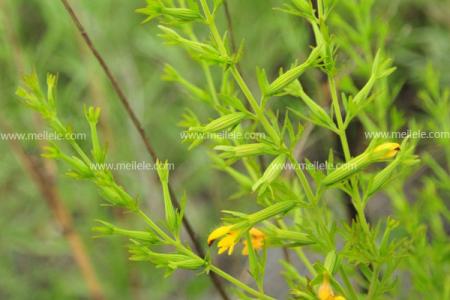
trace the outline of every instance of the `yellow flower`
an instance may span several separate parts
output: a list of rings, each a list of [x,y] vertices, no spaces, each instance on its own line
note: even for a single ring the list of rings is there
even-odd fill
[[[226,226],[222,226],[212,231],[208,237],[208,245],[211,246],[214,241],[220,239],[217,246],[219,247],[218,254],[222,254],[228,250],[228,255],[232,254],[235,246],[239,241],[239,237],[241,233],[239,230],[231,230],[234,225],[230,225]],[[251,228],[249,231],[253,249],[257,250],[261,249],[264,245],[264,240],[265,236],[263,232],[255,228]],[[248,250],[247,243],[248,242],[244,241],[244,248],[242,252],[243,255],[248,255]]]
[[[383,160],[393,158],[400,150],[400,145],[397,143],[384,143],[374,148],[373,153],[378,155],[379,154],[380,155],[379,159]]]
[[[222,226],[214,230],[208,237],[208,244],[210,247],[212,243],[216,240],[220,238],[222,238],[221,239],[218,244],[219,249],[217,253],[221,254],[228,250],[228,255],[231,255],[233,253],[234,247],[237,243],[238,242],[237,238],[239,234],[239,231],[231,231],[232,225],[227,225],[229,226]]]
[[[212,246],[210,245],[217,239],[221,237],[230,232],[232,225],[228,225],[230,226],[222,226],[212,231],[208,237],[208,246]]]
[[[264,245],[265,236],[263,232],[256,228],[251,228],[249,232],[252,246],[253,249],[258,250],[262,249]],[[242,255],[248,255],[248,245],[247,241],[244,241],[244,247],[242,251]]]
[[[319,288],[318,293],[318,298],[321,300],[345,300],[345,298],[341,296],[336,296],[335,297],[334,292],[330,284],[329,279],[327,274],[324,274],[323,282]]]

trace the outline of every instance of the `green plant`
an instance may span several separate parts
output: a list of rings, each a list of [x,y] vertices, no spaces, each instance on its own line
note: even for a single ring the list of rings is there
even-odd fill
[[[308,0],[289,0],[277,10],[302,18],[311,29],[315,44],[301,64],[296,62],[273,79],[260,67],[256,72],[257,91],[242,74],[239,64],[244,55],[244,44],[233,50],[230,33],[219,29],[216,18],[223,1],[149,1],[146,7],[136,11],[147,16],[145,21],[158,20],[162,38],[170,45],[180,46],[197,62],[204,75],[206,86],[198,86],[188,80],[174,66],[166,65],[164,79],[178,83],[194,98],[210,108],[215,116],[205,122],[191,110],[187,110],[180,125],[186,129],[184,142],[190,142],[190,150],[204,143],[211,149],[210,156],[216,167],[236,180],[238,188],[235,198],[255,200],[261,209],[252,213],[224,210],[223,225],[212,231],[207,242],[210,246],[218,239],[219,253],[231,253],[241,239],[244,245],[243,254],[248,255],[249,271],[255,282],[255,289],[215,266],[212,255],[198,256],[180,236],[186,201],[184,196],[179,210],[173,206],[169,186],[168,162],[157,162],[156,167],[163,193],[165,216],[162,226],[140,208],[138,200],[117,183],[110,171],[92,167],[106,162],[106,151],[96,132],[101,110],[91,107],[84,110],[90,128],[91,148],[89,153],[77,141],[68,139],[66,145],[55,144],[47,148],[43,156],[65,162],[72,169],[67,175],[92,182],[108,204],[126,209],[146,222],[146,230],[127,230],[102,220],[94,230],[99,235],[120,235],[129,238],[131,260],[149,261],[170,273],[179,268],[215,273],[239,288],[236,293],[242,298],[274,299],[280,296],[265,294],[264,279],[268,252],[273,246],[295,252],[308,272],[300,272],[287,260],[281,262],[292,298],[302,299],[377,299],[387,295],[395,295],[396,273],[405,260],[417,266],[429,246],[424,240],[413,236],[419,225],[408,229],[408,210],[397,219],[387,216],[370,225],[365,213],[367,205],[374,195],[388,186],[391,196],[398,205],[406,201],[400,194],[393,194],[392,187],[401,183],[419,162],[414,152],[416,144],[408,138],[398,142],[373,138],[363,151],[358,151],[349,143],[348,132],[351,125],[360,120],[367,131],[397,130],[404,122],[396,112],[387,118],[386,111],[395,97],[396,84],[389,77],[396,70],[387,56],[383,35],[372,45],[373,36],[363,34],[372,24],[363,22],[360,16],[370,16],[373,1],[351,1],[350,8],[356,19],[355,30],[344,22],[337,1],[319,0],[316,7]],[[40,87],[36,74],[25,77],[25,86],[16,92],[29,107],[39,112],[53,130],[66,136],[72,131],[58,116],[55,97],[56,76],[47,75],[47,94]],[[305,168],[297,156],[296,147],[306,137],[302,126],[307,123],[337,137],[344,156],[342,160],[335,157],[333,149],[329,149],[325,170]],[[421,96],[430,113],[443,112],[437,105],[448,105],[448,91],[440,95],[438,85],[429,78],[428,91]],[[331,103],[330,107],[318,103],[313,95],[314,91],[303,78],[307,75],[326,78]],[[348,199],[356,212],[349,224],[329,206],[343,206]],[[446,187],[448,176],[429,156],[427,162]],[[441,224],[433,224],[440,243],[447,240]],[[356,61],[355,71],[340,58],[340,52]],[[285,98],[290,100],[287,109],[277,109],[276,102]],[[438,123],[433,127],[446,126],[445,114],[434,116]],[[425,192],[435,195],[435,185],[429,181]],[[353,79],[361,77],[366,81],[357,89]],[[282,176],[291,171],[295,172],[296,177]],[[362,50],[355,47],[354,42],[362,44]],[[369,111],[376,111],[373,117],[368,116]],[[443,146],[448,156],[448,143]],[[305,250],[318,256],[305,255]],[[331,193],[333,203],[327,202]]]

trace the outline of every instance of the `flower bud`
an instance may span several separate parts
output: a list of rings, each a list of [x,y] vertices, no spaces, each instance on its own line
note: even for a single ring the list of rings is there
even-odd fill
[[[235,146],[217,146],[213,149],[218,150],[225,152],[221,156],[225,158],[238,157],[243,157],[256,155],[273,154],[278,153],[272,147],[266,144],[262,143],[254,143],[252,144],[247,144]]]
[[[368,165],[370,162],[369,156],[365,153],[364,153],[352,159],[346,163],[341,165],[334,170],[330,173],[322,180],[322,184],[326,186],[332,185],[345,179],[349,177]]]
[[[236,112],[238,113],[233,113],[219,117],[219,118],[212,121],[203,127],[196,127],[189,129],[193,131],[207,132],[211,133],[223,130],[233,126],[237,124],[243,119],[245,118],[246,114],[241,112]]]
[[[328,186],[343,180],[354,174],[358,172],[372,163],[384,161],[394,157],[400,149],[400,145],[397,143],[385,143],[378,146],[371,150],[368,149],[363,153],[344,164],[340,166],[336,169],[326,176],[322,182],[326,186]]]
[[[272,161],[265,171],[262,177],[253,185],[252,190],[255,191],[262,185],[264,185],[272,183],[279,175],[282,171],[286,162],[287,158],[285,154],[281,154]]]
[[[371,158],[375,161],[380,161],[387,160],[394,157],[400,150],[400,144],[396,143],[384,143],[374,148],[371,153],[372,153]]]
[[[268,96],[274,95],[282,91],[286,87],[299,77],[302,73],[316,61],[319,56],[320,52],[319,53],[319,48],[315,48],[311,53],[307,60],[302,64],[291,69],[281,75],[270,84],[265,92],[265,95]]]

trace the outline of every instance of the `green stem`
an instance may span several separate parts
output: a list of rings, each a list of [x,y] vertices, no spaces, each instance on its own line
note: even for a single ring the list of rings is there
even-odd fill
[[[296,247],[295,246],[294,251],[298,257],[302,262],[308,270],[313,277],[315,277],[318,275],[317,274],[312,264],[309,260],[307,256],[306,256],[303,251],[300,247]],[[285,230],[287,229],[287,225],[286,224],[282,219],[278,220],[279,227]]]
[[[289,159],[294,168],[296,174],[304,190],[308,200],[310,204],[314,204],[316,202],[315,197],[313,193],[309,183],[303,171],[298,164],[297,160],[295,158],[291,152],[289,155]]]
[[[334,109],[338,127],[339,131],[339,135],[341,142],[344,154],[346,161],[348,161],[351,159],[351,155],[346,135],[345,130],[344,124],[341,112],[338,98],[337,94],[337,90],[335,80],[332,76],[328,76],[328,79],[331,96],[333,108]]]
[[[85,153],[75,140],[71,139],[70,138],[69,143],[74,150],[89,167],[92,163],[88,156]],[[59,120],[59,119],[55,117],[49,122],[53,125],[50,126],[57,132],[62,133],[65,137],[69,132],[66,128]]]
[[[243,93],[256,115],[258,119],[261,123],[265,130],[269,135],[276,145],[278,145],[282,142],[278,134],[267,119],[256,100],[249,88],[242,77],[236,66],[232,66],[231,71],[235,80],[239,86]]]
[[[294,251],[305,266],[313,277],[314,279],[317,275],[317,273],[313,266],[309,260],[304,253],[303,250],[298,247],[297,247],[293,249],[295,250]]]
[[[207,63],[203,61],[200,62],[200,63],[204,73],[207,83],[210,93],[213,99],[215,105],[219,106],[219,101],[217,96],[217,92],[212,76],[211,71]],[[197,37],[193,31],[192,28],[188,28],[188,33],[190,38],[194,41],[198,41]]]
[[[228,56],[226,47],[225,46],[221,36],[220,35],[217,28],[215,23],[214,16],[212,15],[206,0],[200,0],[201,4],[203,10],[212,35],[217,44],[218,47],[221,54],[221,55]]]
[[[70,140],[69,142],[71,146],[89,168],[93,165],[92,162],[89,158],[81,148],[78,144],[78,143],[73,140]]]
[[[338,98],[337,94],[337,90],[335,80],[332,75],[328,75],[328,79],[329,85],[332,101],[333,108],[335,112],[339,133],[339,135],[345,158],[346,162],[347,162],[351,159],[351,155],[343,121]],[[360,221],[363,228],[368,235],[370,232],[369,226],[365,216],[364,209],[364,204],[361,198],[358,188],[357,182],[355,178],[351,178],[352,192],[353,204],[356,210]]]
[[[379,267],[377,266],[375,266],[373,271],[371,280],[370,285],[368,290],[368,294],[366,300],[370,300],[374,299],[376,290],[378,285],[378,284]]]
[[[218,106],[220,105],[219,100],[217,96],[217,92],[216,89],[212,76],[211,71],[209,67],[205,62],[201,62],[201,64],[209,89],[215,105]]]
[[[317,0],[317,2],[318,16],[319,20],[322,20],[323,16],[323,7],[322,0]]]
[[[259,107],[258,103],[245,82],[240,73],[235,65],[231,66],[231,71],[235,80],[238,84],[249,103],[264,128],[269,135],[271,137],[275,144],[280,145],[281,140],[278,134],[270,124],[263,112]],[[223,41],[221,36],[218,31],[217,27],[214,20],[214,17],[211,13],[206,0],[200,0],[202,8],[214,40],[216,43],[220,53],[224,56],[228,56],[228,52]]]
[[[149,226],[153,230],[166,242],[185,254],[194,258],[203,260],[206,264],[207,262],[205,259],[198,256],[189,249],[185,247],[182,243],[172,238],[157,226],[140,208],[137,212]],[[209,263],[210,270],[236,286],[247,292],[252,295],[265,300],[275,300],[275,299],[260,292],[250,287],[219,268]]]
[[[140,209],[138,209],[137,213],[139,214],[138,215],[142,217],[142,218],[149,226],[152,230],[156,233],[165,241],[172,244],[176,243],[177,242],[170,237],[170,236],[161,229]]]
[[[224,271],[213,265],[210,265],[209,267],[211,271],[212,271],[226,280],[245,291],[254,296],[258,297],[258,299],[267,300],[275,300],[275,299],[248,286],[244,283],[240,281]]]
[[[341,275],[344,283],[347,289],[347,291],[350,295],[352,300],[358,300],[358,297],[355,290],[354,289],[343,267],[341,266],[339,269]]]

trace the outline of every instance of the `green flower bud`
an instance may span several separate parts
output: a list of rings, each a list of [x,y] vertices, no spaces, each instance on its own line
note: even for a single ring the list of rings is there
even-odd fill
[[[213,149],[221,151],[225,152],[220,157],[228,158],[243,157],[257,155],[271,154],[275,154],[278,152],[274,148],[266,144],[262,143],[255,143],[251,144],[247,144],[235,146],[217,146]]]
[[[89,123],[96,124],[98,123],[99,118],[101,110],[98,106],[97,108],[91,106],[88,108],[84,107],[84,112],[85,116]]]
[[[329,274],[333,274],[338,264],[338,258],[335,251],[334,250],[330,252],[329,252],[326,257],[325,259],[324,266],[327,271]]]
[[[172,17],[180,21],[186,22],[190,22],[202,19],[202,17],[199,12],[191,9],[183,8],[170,8],[164,7],[161,9],[161,13]]]
[[[182,268],[183,269],[192,270],[196,270],[202,267],[205,263],[203,260],[195,258],[190,258],[186,257],[185,259],[177,261],[173,261],[169,262],[169,268],[174,269]]]
[[[119,186],[114,183],[110,183],[109,185],[105,184],[106,185],[98,185],[99,190],[100,194],[105,200],[114,205],[124,207],[130,210],[136,209],[136,201]]]
[[[365,153],[364,153],[352,159],[348,162],[344,164],[340,165],[340,166],[330,173],[322,180],[322,184],[326,186],[330,186],[347,178],[361,170],[363,168],[370,164],[370,160],[369,156]]]
[[[281,214],[285,213],[289,211],[298,204],[298,202],[289,200],[287,200],[283,201],[277,202],[261,210],[246,216],[246,219],[247,223],[252,224],[257,224],[263,221],[267,220],[280,214]]]
[[[47,100],[50,106],[53,108],[55,107],[55,89],[57,80],[57,76],[49,73],[48,75],[47,73]]]
[[[277,245],[281,245],[289,247],[296,247],[306,245],[314,244],[314,241],[310,238],[308,234],[296,231],[281,229],[275,227],[267,232],[267,239],[269,244]]]
[[[92,170],[86,164],[86,163],[77,157],[73,156],[70,157],[66,155],[60,154],[60,157],[65,161],[72,167],[74,172],[75,172],[82,178],[89,178],[93,176],[94,174]]]
[[[233,126],[237,124],[243,119],[246,117],[246,114],[241,112],[236,112],[238,113],[233,113],[226,115],[223,116],[217,119],[212,121],[203,127],[194,127],[189,129],[192,131],[198,131],[202,132],[209,133],[220,131],[228,128]]]
[[[396,143],[385,143],[380,145],[373,149],[371,156],[371,158],[375,161],[382,161],[390,159],[394,157],[400,150],[400,144]]]
[[[161,2],[157,1],[148,3],[147,7],[134,10],[137,12],[149,16],[142,22],[145,23],[151,21],[151,20],[160,16],[166,16],[180,22],[190,22],[202,19],[202,17],[199,12],[188,8],[168,7],[164,6]]]
[[[100,220],[96,220],[104,226],[93,227],[92,230],[97,233],[101,236],[114,235],[120,235],[134,239],[150,242],[155,242],[159,239],[152,233],[148,231],[142,231],[128,230],[120,228],[110,223]]]
[[[168,184],[169,176],[169,165],[166,160],[163,164],[157,159],[156,166],[157,171],[160,179],[163,192],[164,207],[165,209],[166,222],[170,230],[175,233],[176,232],[177,224],[176,212],[173,206],[171,197]]]
[[[358,172],[372,163],[384,161],[394,157],[400,149],[400,145],[396,143],[385,143],[378,146],[373,149],[368,149],[360,155],[352,159],[346,163],[340,166],[335,170],[326,176],[322,182],[323,185],[328,186],[336,183],[341,181]]]
[[[399,164],[401,160],[397,159],[396,159],[385,168],[378,173],[369,184],[368,190],[367,193],[367,197],[369,197],[379,190],[381,188],[382,188],[385,183],[390,179],[393,172]]]
[[[285,86],[286,87],[299,77],[307,68],[314,64],[319,56],[320,52],[320,48],[316,47],[311,53],[307,60],[302,64],[289,70],[281,75],[270,84],[265,92],[265,96],[270,96],[278,93],[284,90]]]
[[[287,158],[286,154],[281,154],[275,158],[267,168],[264,173],[262,177],[253,185],[252,190],[255,191],[262,185],[266,185],[271,183],[277,178],[284,168]]]

